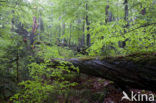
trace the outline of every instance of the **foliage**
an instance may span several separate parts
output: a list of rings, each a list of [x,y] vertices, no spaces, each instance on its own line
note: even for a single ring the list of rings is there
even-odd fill
[[[49,59],[49,60],[53,58],[69,58],[74,57],[74,55],[73,51],[68,48],[64,48],[57,46],[47,46],[43,44],[42,46],[41,44],[37,50],[38,52],[37,51],[37,56],[44,59]]]
[[[12,97],[11,96],[11,101],[15,102],[16,103],[28,103],[26,102],[33,103],[40,103],[47,102],[48,98],[52,98],[48,96],[53,93],[58,93],[54,95],[56,96],[56,97],[60,95],[64,95],[62,94],[65,93],[66,90],[72,86],[74,86],[77,84],[74,82],[70,82],[65,80],[64,74],[70,74],[70,72],[69,68],[65,66],[67,63],[68,62],[61,61],[59,62],[59,66],[55,66],[57,67],[55,68],[50,67],[55,64],[48,63],[51,61],[45,61],[45,63],[39,63],[41,64],[33,63],[29,65],[29,71],[30,75],[32,78],[32,80],[22,81],[24,82],[19,83],[19,85],[21,88],[19,92]],[[78,69],[71,65],[74,70],[78,70]]]
[[[125,30],[128,32],[124,33],[125,28],[122,28],[123,24],[123,21],[119,21],[118,23],[114,22],[106,25],[95,24],[90,31],[92,35],[92,40],[93,44],[88,50],[90,54],[91,55],[95,55],[99,54],[106,55],[118,55],[122,54],[122,55],[126,54],[130,54],[136,52],[154,52],[155,50],[155,34],[152,33],[154,33],[156,28],[151,24],[153,23],[144,22],[146,23],[136,24]],[[119,46],[119,42],[121,41],[125,41],[123,40],[128,39],[126,42],[126,47],[124,48],[120,48]],[[149,26],[144,27],[140,27],[145,24],[149,24]],[[100,38],[105,38],[103,39]]]
[[[0,43],[1,41],[0,48],[0,79],[0,98],[7,98],[11,96],[16,92],[17,86],[17,54],[21,57],[18,61],[19,65],[18,67],[20,72],[21,73],[25,73],[22,75],[20,75],[20,79],[24,79],[27,78],[27,72],[26,69],[28,68],[24,66],[28,64],[28,56],[25,56],[28,54],[24,51],[26,50],[25,45],[21,40],[21,37],[16,34],[10,40],[11,34],[5,35],[2,33],[6,33],[8,31],[1,31],[2,35],[0,38]]]
[[[17,103],[26,103],[31,102],[42,103],[51,101],[50,96],[56,94],[56,99],[58,95],[63,95],[71,86],[75,86],[75,83],[67,81],[70,78],[75,78],[70,75],[72,75],[71,68],[77,71],[79,70],[71,65],[70,69],[67,67],[67,63],[63,61],[59,61],[53,64],[50,61],[57,58],[65,59],[74,57],[89,56],[87,55],[96,56],[113,56],[147,52],[148,53],[152,53],[156,51],[156,0],[127,0],[129,3],[125,3],[126,0],[1,0],[0,3],[0,70],[0,100],[8,100],[13,94],[14,96],[10,99]],[[91,38],[91,46],[85,45],[88,43],[87,38]]]
[[[126,28],[123,26],[127,25],[127,21],[126,21],[122,19],[116,21],[112,21],[106,24],[101,24],[101,22],[93,23],[90,30],[91,35],[92,45],[88,50],[89,54],[92,55],[122,55],[129,54],[137,52],[142,52],[140,53],[147,52],[155,52],[156,43],[155,42],[155,31],[156,29],[154,25],[156,25],[155,20],[150,13],[148,13],[145,15],[141,15],[140,13],[141,9],[145,7],[147,11],[145,12],[150,12],[151,10],[155,10],[154,4],[149,0],[150,1],[143,1],[145,5],[142,6],[142,8],[140,8],[138,7],[143,4],[142,1],[133,2],[130,2],[129,7],[131,10],[132,11],[136,10],[136,12],[131,12],[129,17],[128,25],[130,25]],[[121,43],[121,42],[125,41],[125,47],[120,47]],[[141,3],[137,5],[136,6],[137,3]],[[135,6],[133,9],[132,7],[135,5]]]

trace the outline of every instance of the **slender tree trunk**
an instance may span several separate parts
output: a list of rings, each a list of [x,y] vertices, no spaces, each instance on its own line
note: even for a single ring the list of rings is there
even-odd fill
[[[32,32],[30,36],[30,44],[33,45],[35,40],[35,37],[34,39],[35,35],[35,34],[38,28],[37,19],[34,15],[33,19]]]
[[[39,25],[39,30],[38,37],[38,41],[40,41],[40,37],[41,29],[41,20],[40,16],[38,21]]]
[[[70,31],[69,44],[69,48],[71,45],[71,39],[72,27],[72,23],[70,23]]]
[[[81,28],[82,21],[80,17],[77,21],[78,28],[77,26],[78,34],[78,44],[77,48],[80,50],[82,47],[82,38],[81,34],[82,26]]]
[[[128,5],[128,0],[126,0],[124,1],[125,9],[125,13],[124,20],[128,23],[125,25],[124,33],[128,32],[125,30],[127,27],[128,29],[129,23],[128,18],[129,14]],[[126,41],[128,41],[128,39],[127,39],[123,41],[119,41],[119,43],[118,41],[119,47],[124,48],[126,45]]]
[[[83,29],[82,42],[82,47],[86,46],[85,45],[85,22],[83,20]]]
[[[37,35],[38,35],[38,39],[39,41],[42,40],[41,36],[40,35],[43,31],[44,33],[44,24],[42,19],[41,16],[40,16],[38,20],[39,26],[38,28],[39,32]]]
[[[65,33],[65,23],[62,23],[62,37]],[[62,40],[63,45],[66,44],[65,39],[64,37]]]
[[[58,38],[59,36],[58,40],[58,44],[62,43],[61,42],[60,38],[61,36],[61,23],[60,25],[59,23],[58,28],[56,28],[58,31]],[[59,18],[59,22],[61,19],[61,15]]]
[[[88,18],[88,12],[87,12],[86,16],[86,20],[87,30],[87,46],[90,47],[91,45],[91,44],[90,41],[91,43],[89,31],[90,29],[89,25],[90,25]],[[86,2],[86,11],[88,11],[88,5]]]
[[[105,16],[106,14],[105,22],[107,23],[109,20],[109,10],[108,12],[109,8],[109,5],[107,5],[105,9]]]
[[[128,0],[126,0],[124,1],[125,7],[125,15],[124,20],[128,22],[127,23],[126,27],[130,26],[129,25],[128,18],[129,13],[128,10]]]
[[[58,37],[60,38],[61,37],[61,27],[59,23],[58,28]],[[59,38],[59,42],[60,40]]]
[[[16,73],[17,71],[16,78],[18,84],[19,81],[19,50],[17,50],[16,59]]]

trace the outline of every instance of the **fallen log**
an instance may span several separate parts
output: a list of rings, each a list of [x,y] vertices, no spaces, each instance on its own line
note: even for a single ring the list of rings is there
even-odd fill
[[[129,87],[131,88],[149,90],[156,91],[156,54],[143,54],[139,55],[135,54],[133,55],[132,55],[121,57],[113,57],[103,58],[99,57],[85,58],[75,58],[67,60],[67,61],[71,62],[74,66],[78,66],[80,70],[80,73],[84,73],[90,75],[99,77],[107,79],[112,81],[120,87],[126,88]]]

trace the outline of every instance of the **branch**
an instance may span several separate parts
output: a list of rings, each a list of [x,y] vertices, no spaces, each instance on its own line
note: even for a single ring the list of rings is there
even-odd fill
[[[134,31],[143,27],[146,27],[152,25],[156,25],[156,23],[147,23],[145,24],[140,26],[129,31],[123,34],[126,34],[130,32]]]

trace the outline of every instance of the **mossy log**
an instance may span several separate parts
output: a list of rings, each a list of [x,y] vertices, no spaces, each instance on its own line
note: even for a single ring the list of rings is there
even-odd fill
[[[135,54],[126,56],[120,57],[111,57],[103,58],[99,57],[85,58],[75,58],[67,60],[68,61],[70,61],[74,66],[78,66],[80,70],[80,73],[84,73],[90,75],[99,77],[107,79],[112,81],[120,87],[128,88],[127,87],[139,89],[149,90],[156,91],[156,55],[154,54],[141,54],[141,55],[139,55]]]

